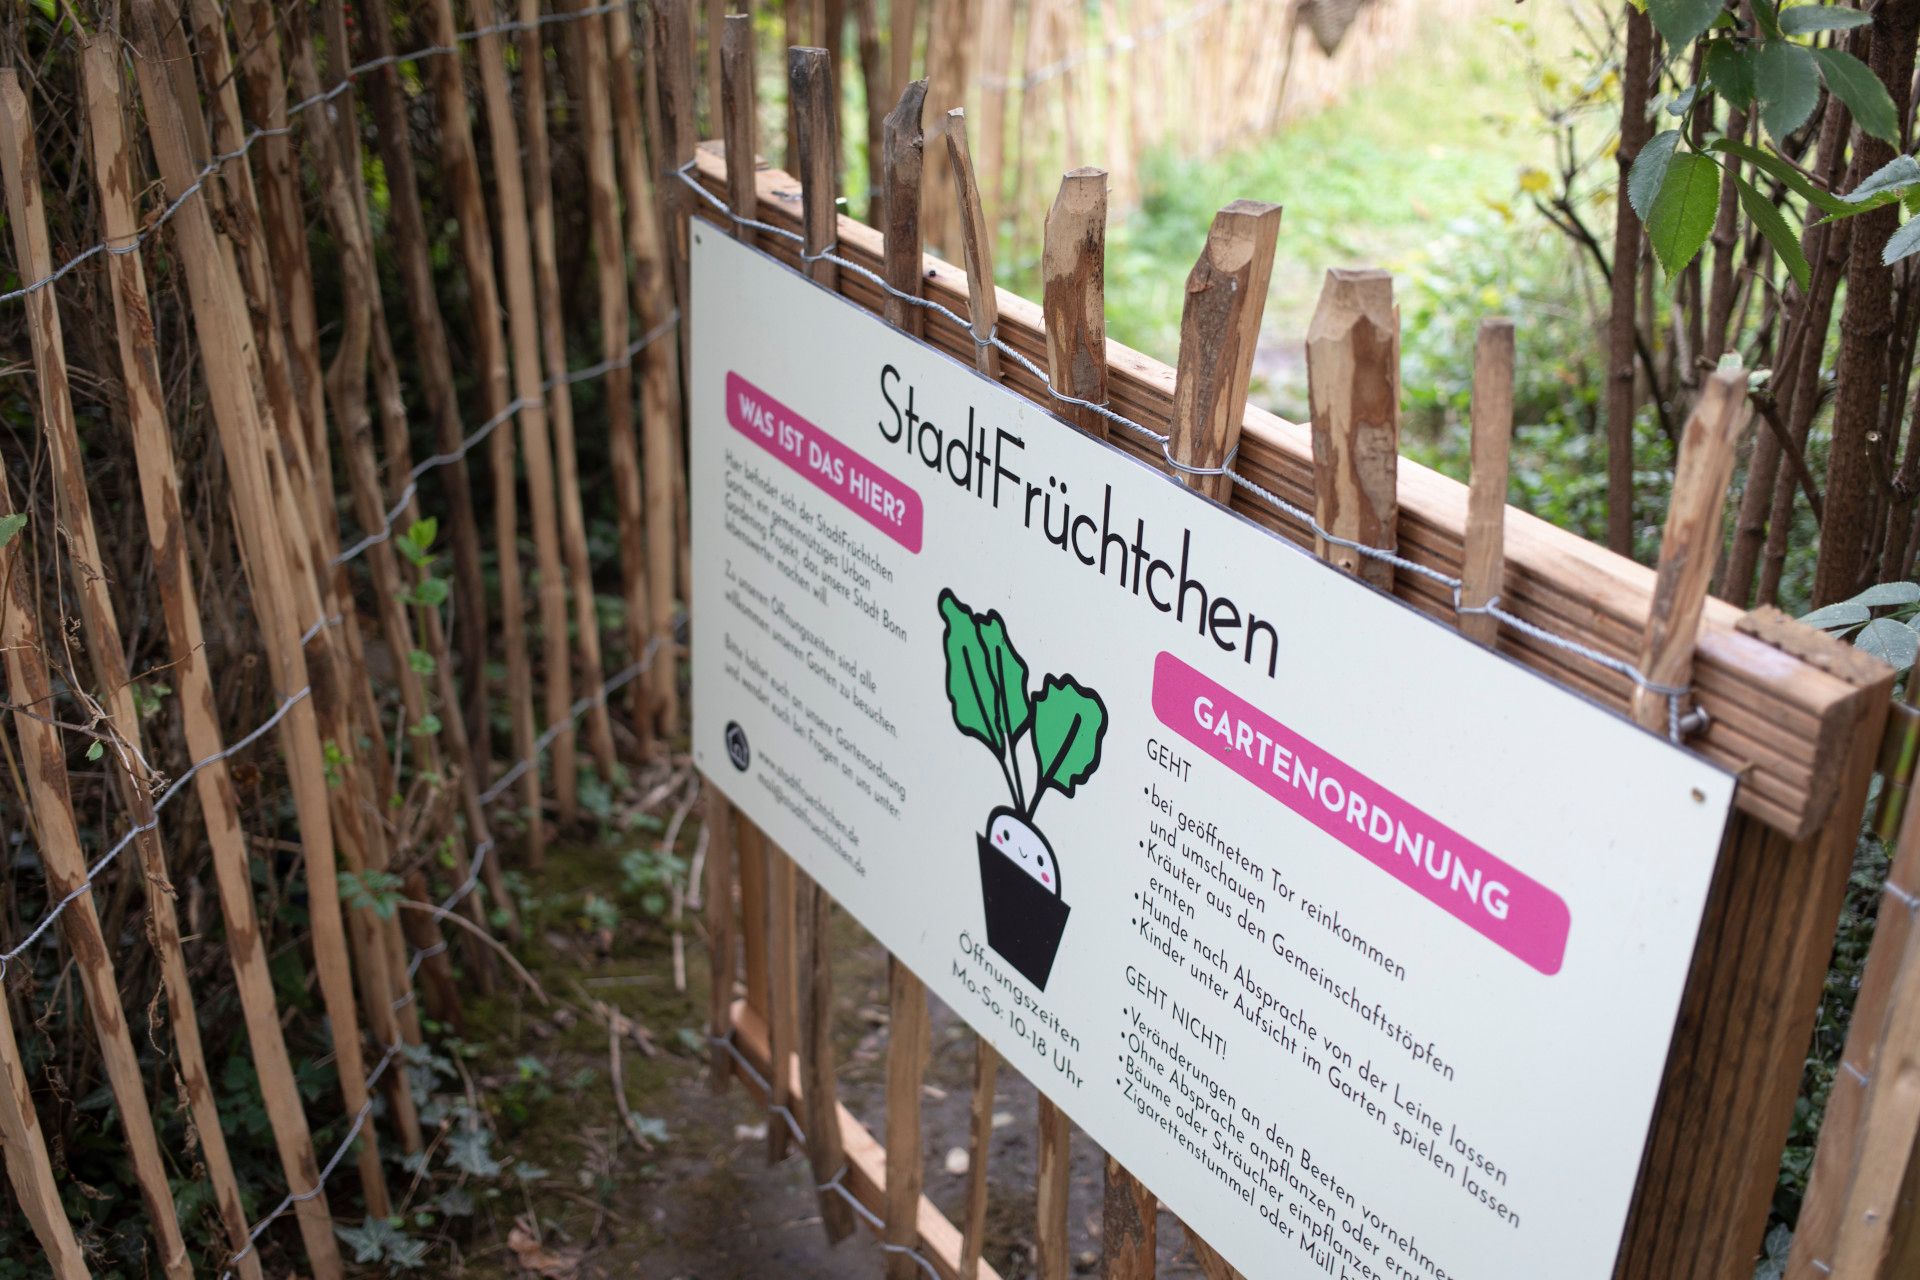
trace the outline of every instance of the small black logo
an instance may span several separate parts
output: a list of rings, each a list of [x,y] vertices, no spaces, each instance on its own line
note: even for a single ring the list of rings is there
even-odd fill
[[[728,757],[736,769],[743,772],[749,767],[751,760],[751,753],[745,731],[738,722],[729,722],[725,730],[724,740]]]

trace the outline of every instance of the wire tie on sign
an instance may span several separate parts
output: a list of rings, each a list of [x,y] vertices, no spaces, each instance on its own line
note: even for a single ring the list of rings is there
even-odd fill
[[[1168,465],[1176,471],[1186,474],[1200,476],[1218,476],[1230,474],[1233,462],[1237,456],[1239,446],[1238,440],[1219,465],[1211,467],[1201,467],[1188,464],[1175,459],[1171,453],[1171,437],[1161,442],[1161,451]]]

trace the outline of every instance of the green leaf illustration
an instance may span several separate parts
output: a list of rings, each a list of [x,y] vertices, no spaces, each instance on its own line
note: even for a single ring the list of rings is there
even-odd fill
[[[1033,808],[1049,786],[1070,797],[1077,786],[1089,777],[1098,765],[1106,723],[1105,708],[1097,694],[1083,687],[1070,676],[1047,676],[1034,706],[1034,746],[1038,769]]]
[[[939,609],[946,624],[944,642],[947,664],[947,691],[956,725],[962,733],[982,741],[1000,755],[1027,730],[1033,712],[1026,691],[1027,667],[1007,637],[1005,625],[996,612],[977,616],[948,589],[939,597]]]

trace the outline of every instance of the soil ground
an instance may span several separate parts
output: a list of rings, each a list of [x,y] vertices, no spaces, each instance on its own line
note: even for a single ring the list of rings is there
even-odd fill
[[[469,1003],[465,1039],[476,1048],[467,1069],[498,1128],[508,1190],[475,1218],[447,1273],[478,1277],[550,1276],[562,1280],[644,1276],[652,1280],[863,1280],[883,1274],[883,1254],[864,1228],[835,1248],[826,1243],[804,1154],[768,1164],[765,1113],[737,1080],[718,1095],[708,1081],[704,1023],[709,981],[702,930],[691,914],[684,932],[685,990],[676,989],[672,930],[641,910],[610,928],[593,925],[581,909],[589,894],[626,905],[617,844],[550,851],[519,956],[546,991],[547,1006],[523,988]],[[835,1011],[840,1099],[884,1140],[886,952],[856,924],[836,912]],[[1032,1276],[1037,1093],[1003,1064],[995,1101],[986,1258],[1008,1280]],[[933,1050],[922,1099],[926,1193],[953,1220],[962,1212],[974,1034],[937,999],[932,1001]],[[1103,1153],[1077,1129],[1073,1139],[1069,1225],[1075,1269],[1098,1272]],[[646,1151],[630,1134],[615,1102],[608,1010],[632,1022],[618,1056],[627,1107],[655,1138]],[[1160,1276],[1198,1276],[1177,1221],[1162,1214]],[[532,1180],[514,1178],[515,1167],[540,1170]]]

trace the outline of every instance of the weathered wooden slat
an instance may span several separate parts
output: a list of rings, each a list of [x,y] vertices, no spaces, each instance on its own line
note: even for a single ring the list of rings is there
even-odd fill
[[[150,936],[158,955],[176,1051],[177,1071],[195,1126],[203,1131],[202,1152],[221,1223],[234,1250],[246,1246],[248,1223],[206,1063],[166,858],[149,788],[140,721],[93,517],[85,464],[69,386],[65,341],[56,291],[43,288],[25,300],[42,427],[52,465],[56,511],[80,606],[80,623],[101,707],[108,714],[107,768],[127,818],[146,831],[135,840],[149,912]],[[31,105],[14,69],[0,69],[0,159],[19,275],[24,279],[42,279],[53,270]],[[253,1280],[261,1275],[257,1258],[247,1255],[238,1269]]]
[[[953,173],[956,198],[960,206],[961,241],[969,282],[969,321],[976,347],[975,366],[982,374],[997,379],[1000,369],[1000,352],[991,342],[997,322],[996,292],[993,286],[993,234],[984,210],[970,152],[964,108],[956,107],[948,113],[945,135],[948,156]]]
[[[1396,472],[1399,453],[1400,377],[1398,313],[1393,300],[1391,275],[1381,270],[1329,270],[1307,337],[1307,357],[1312,417],[1316,519],[1324,534],[1391,551],[1397,548]],[[1393,589],[1394,566],[1322,537],[1316,539],[1316,555],[1384,591]]]
[[[1509,473],[1509,449],[1513,427],[1514,325],[1509,319],[1490,318],[1482,320],[1477,337],[1471,411],[1471,469],[1467,523],[1462,558],[1459,629],[1482,645],[1491,646],[1498,642],[1501,623],[1487,614],[1468,612],[1498,600],[1503,587],[1504,529]]]
[[[305,1197],[296,1202],[296,1215],[311,1267],[319,1280],[338,1280],[343,1271],[325,1197],[307,1194],[319,1185],[316,1156],[285,1042],[254,905],[250,860],[240,826],[238,802],[226,764],[211,682],[159,372],[157,347],[142,259],[138,254],[107,255],[120,364],[147,528],[154,550],[155,571],[184,734],[193,759],[210,762],[194,775],[227,934],[227,948],[266,1111],[289,1188]],[[103,233],[111,243],[129,243],[140,227],[133,203],[134,157],[126,137],[117,44],[107,36],[89,38],[81,56],[90,150]]]
[[[1043,1094],[1037,1094],[1037,1160],[1035,1210],[1036,1271],[1041,1280],[1065,1280],[1071,1273],[1067,1221],[1071,1154],[1071,1124],[1065,1112]]]
[[[1045,221],[1041,267],[1047,367],[1051,384],[1059,392],[1100,406],[1108,401],[1106,322],[1104,313],[1105,251],[1108,199],[1106,170],[1084,166],[1065,173]],[[1109,435],[1110,420],[1080,405],[1062,405],[1062,416],[1087,433],[1103,440]]]

